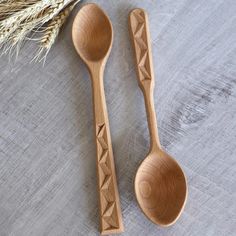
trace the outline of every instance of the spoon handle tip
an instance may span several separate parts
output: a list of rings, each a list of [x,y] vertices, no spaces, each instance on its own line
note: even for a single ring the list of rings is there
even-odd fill
[[[142,9],[139,8],[132,10],[129,17],[130,29],[131,37],[133,44],[135,52],[136,63],[137,67],[138,81],[141,88],[144,86],[151,85],[155,86],[154,85],[154,79],[153,66],[151,50],[151,46],[149,29],[148,18],[147,13]]]

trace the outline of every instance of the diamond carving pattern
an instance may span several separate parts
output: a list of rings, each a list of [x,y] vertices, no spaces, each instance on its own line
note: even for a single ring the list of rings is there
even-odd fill
[[[143,12],[139,10],[136,10],[134,14],[132,16],[132,32],[134,37],[134,41],[136,53],[138,67],[138,71],[140,78],[141,82],[144,81],[149,81],[151,80],[150,61],[148,47],[147,42],[148,42],[146,33],[145,16]]]
[[[113,185],[113,180],[112,176],[111,165],[109,161],[109,152],[107,142],[107,134],[105,124],[99,124],[96,128],[97,145],[98,159],[98,165],[99,171],[98,169],[99,179],[99,186],[101,194],[101,200],[100,198],[102,217],[102,228],[106,230],[110,230],[117,229],[119,226],[119,222],[117,216],[117,210],[115,198],[115,191]]]

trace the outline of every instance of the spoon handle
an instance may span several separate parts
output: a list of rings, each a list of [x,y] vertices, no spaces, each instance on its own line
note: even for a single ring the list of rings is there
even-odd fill
[[[146,110],[148,119],[149,130],[150,134],[150,151],[158,149],[161,149],[160,141],[158,136],[157,123],[154,104],[154,89],[155,81],[153,67],[151,48],[150,36],[148,18],[147,13],[142,9],[134,9],[130,14],[129,19],[130,27],[130,31],[135,53],[136,62],[138,79],[139,86],[144,94]]]
[[[97,165],[98,183],[98,187],[100,203],[100,216],[101,234],[107,234],[118,233],[123,232],[123,225],[118,190],[115,169],[112,147],[110,131],[105,97],[103,79],[103,68],[96,67],[90,71],[92,77],[93,85],[93,102],[94,106],[95,126],[95,133],[97,152]]]

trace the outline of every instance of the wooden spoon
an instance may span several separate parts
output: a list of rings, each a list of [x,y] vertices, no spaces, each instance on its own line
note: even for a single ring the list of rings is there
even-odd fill
[[[153,66],[151,54],[150,33],[149,34],[148,17],[144,10],[140,9],[135,9],[130,14],[130,23],[131,35],[134,46],[136,58],[139,85],[144,95],[149,127],[150,137],[150,149],[149,153],[138,169],[135,179],[135,192],[137,200],[144,214],[153,222],[162,226],[168,226],[176,222],[184,207],[187,196],[187,186],[185,176],[181,168],[176,161],[162,150],[158,137],[157,124],[155,112],[153,95],[155,78],[154,80]]]
[[[75,18],[72,29],[72,36],[74,45],[79,55],[87,66],[91,76],[93,91],[93,99],[95,122],[96,131],[95,135],[96,139],[97,155],[97,164],[98,182],[100,209],[101,233],[104,234],[119,233],[123,231],[123,226],[117,184],[113,155],[109,125],[104,91],[103,76],[105,66],[112,46],[113,38],[113,31],[111,23],[107,15],[95,4],[88,4],[83,6]]]

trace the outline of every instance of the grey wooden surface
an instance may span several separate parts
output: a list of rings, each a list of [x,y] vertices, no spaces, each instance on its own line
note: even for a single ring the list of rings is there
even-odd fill
[[[124,235],[197,236],[227,236],[236,235],[236,7],[236,0],[157,0],[138,1],[116,0],[101,0],[97,2],[107,11],[113,23],[115,35],[114,45],[105,74],[106,93],[119,186],[125,229]],[[90,82],[86,68],[76,54],[71,41],[72,16],[50,54],[44,67],[40,64],[29,64],[34,49],[30,44],[21,52],[16,63],[8,63],[8,57],[1,57],[0,63],[0,236],[55,236],[98,235],[98,207],[96,187],[95,154],[93,119]],[[176,224],[168,228],[160,228],[147,220],[138,208],[133,189],[133,179],[138,166],[147,153],[149,140],[143,98],[137,84],[134,63],[127,25],[127,15],[133,7],[143,7],[148,11],[153,42],[153,51],[156,79],[155,99],[161,142],[165,151],[176,158],[186,172],[189,186],[189,196],[185,210]]]

